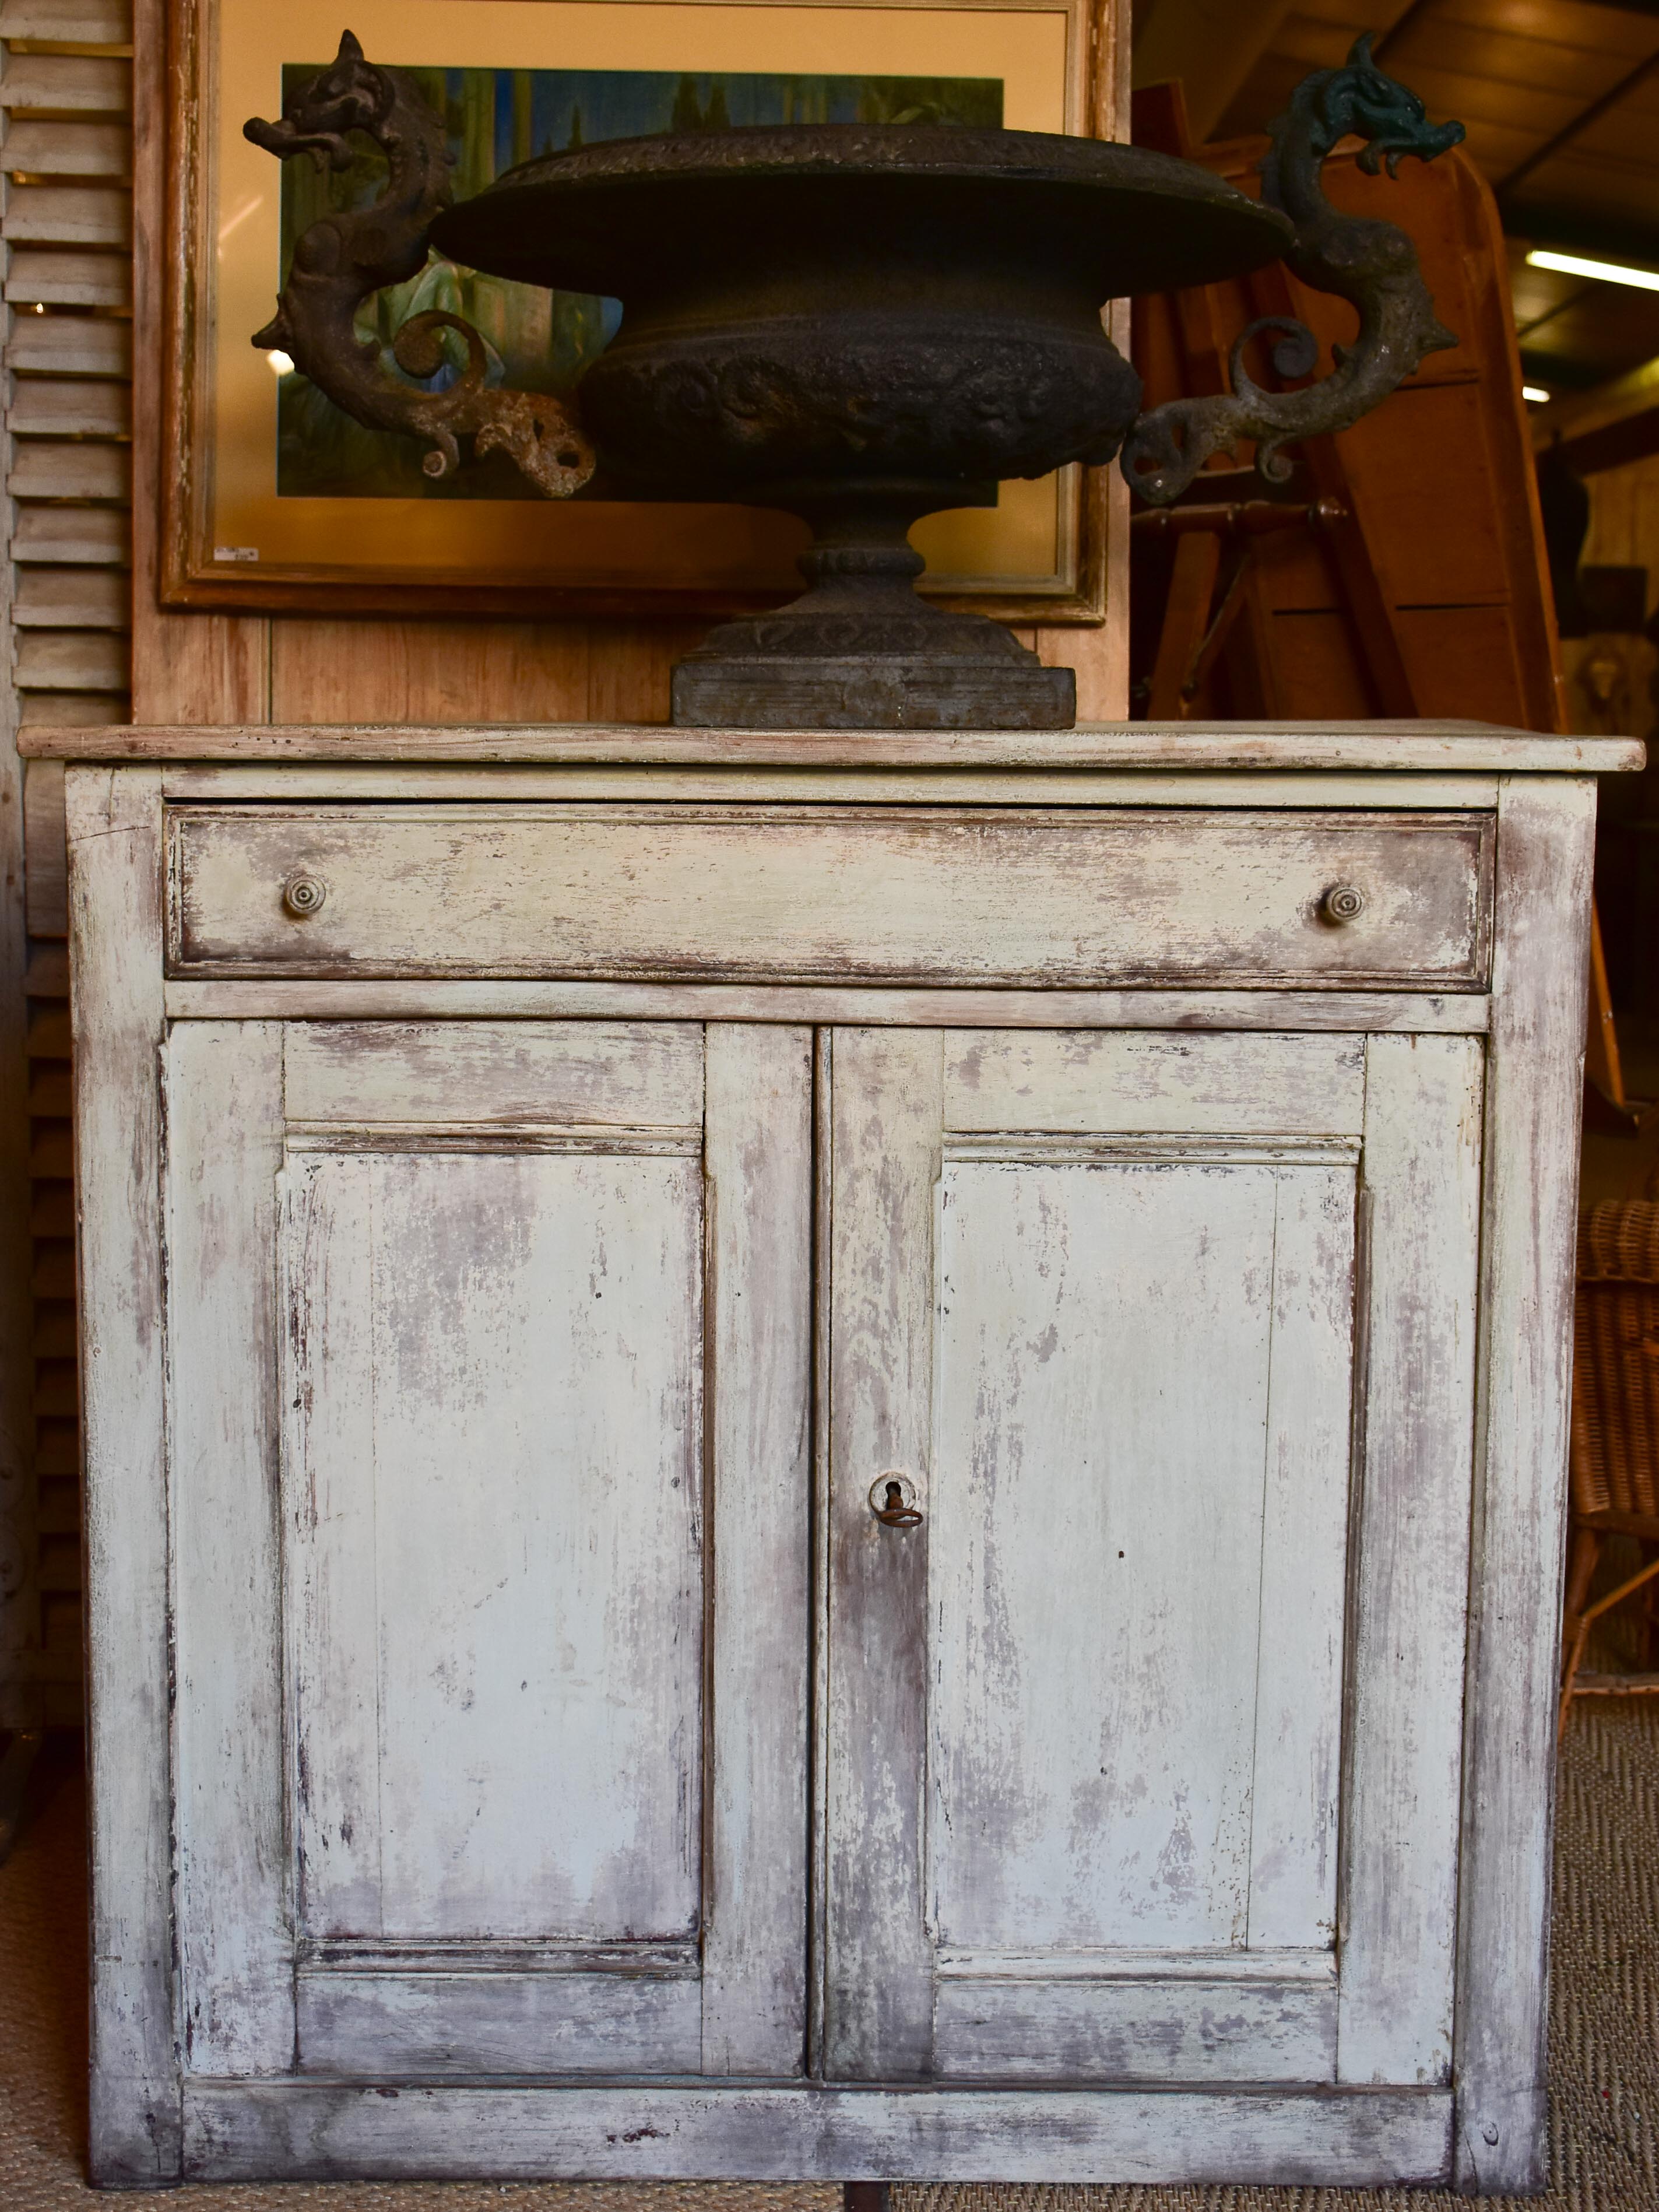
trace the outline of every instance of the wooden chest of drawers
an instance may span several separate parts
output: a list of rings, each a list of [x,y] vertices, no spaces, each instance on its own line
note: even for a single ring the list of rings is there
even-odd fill
[[[94,2160],[100,2181],[444,2175],[1438,2183],[1514,2190],[1540,2174],[1552,1698],[1593,782],[1634,751],[1468,729],[791,741],[669,732],[69,732],[96,1838]]]

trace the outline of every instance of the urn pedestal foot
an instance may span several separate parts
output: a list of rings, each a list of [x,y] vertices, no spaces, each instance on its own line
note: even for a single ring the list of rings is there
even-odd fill
[[[775,490],[767,501],[804,514],[816,526],[817,541],[798,562],[811,587],[801,598],[774,613],[721,624],[672,672],[672,719],[676,726],[774,729],[925,728],[1029,730],[1069,728],[1075,720],[1075,677],[1070,670],[1048,667],[1002,625],[979,615],[946,611],[918,598],[913,586],[926,564],[908,542],[908,527],[919,515],[946,505],[988,503],[993,487],[965,486]]]
[[[777,730],[916,728],[920,729],[1058,730],[1073,727],[1077,710],[1073,672],[1046,667],[1032,657],[1030,668],[962,657],[873,655],[746,658],[681,663],[673,672],[672,719],[674,726]]]

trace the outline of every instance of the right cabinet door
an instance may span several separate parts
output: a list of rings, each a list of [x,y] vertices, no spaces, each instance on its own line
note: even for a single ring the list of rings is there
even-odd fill
[[[1434,2083],[1449,2079],[1474,1360],[1482,1053],[1468,1036],[840,1030],[831,1036],[827,1106],[829,1479],[824,1533],[823,2067],[832,2079]]]

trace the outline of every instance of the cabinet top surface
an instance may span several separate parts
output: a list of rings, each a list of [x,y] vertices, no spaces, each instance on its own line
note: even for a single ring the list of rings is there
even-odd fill
[[[1632,738],[1559,737],[1470,721],[1379,721],[1198,724],[1094,724],[1056,732],[879,731],[866,732],[784,732],[680,729],[668,726],[302,725],[36,727],[21,731],[18,748],[24,757],[93,763],[225,762],[363,763],[598,764],[743,768],[955,769],[1399,771],[1581,775],[1636,770],[1644,763],[1644,746]]]

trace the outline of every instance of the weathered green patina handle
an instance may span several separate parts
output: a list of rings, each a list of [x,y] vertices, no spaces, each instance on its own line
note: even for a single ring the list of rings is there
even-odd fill
[[[1133,489],[1154,506],[1178,499],[1211,456],[1245,438],[1256,441],[1255,469],[1267,482],[1284,482],[1291,471],[1280,450],[1285,443],[1348,428],[1395,390],[1427,354],[1458,342],[1437,320],[1410,237],[1386,221],[1340,214],[1327,200],[1319,179],[1324,160],[1341,138],[1352,133],[1369,141],[1358,162],[1374,174],[1385,160],[1391,177],[1406,155],[1429,161],[1464,138],[1462,123],[1430,124],[1421,100],[1371,62],[1370,33],[1358,38],[1343,68],[1312,74],[1296,88],[1288,110],[1268,125],[1272,148],[1261,164],[1263,199],[1295,222],[1297,239],[1285,262],[1304,284],[1350,300],[1360,314],[1360,330],[1353,345],[1334,349],[1336,365],[1329,376],[1297,391],[1271,393],[1253,381],[1242,365],[1244,348],[1259,333],[1279,331],[1273,364],[1286,378],[1308,375],[1318,358],[1318,343],[1305,325],[1285,318],[1267,318],[1250,325],[1232,347],[1229,393],[1169,401],[1140,416],[1123,442],[1120,465]]]

